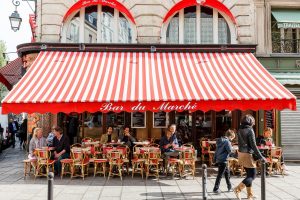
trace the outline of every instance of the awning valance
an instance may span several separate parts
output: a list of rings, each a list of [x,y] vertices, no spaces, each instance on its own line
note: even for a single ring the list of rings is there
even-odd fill
[[[272,14],[274,17],[276,19],[278,28],[300,28],[300,10],[272,10]]]
[[[45,51],[40,53],[28,72],[5,98],[2,102],[3,113],[38,112],[42,113],[47,112],[82,112],[86,111],[93,112],[99,111],[103,112],[138,111],[179,111],[188,110],[192,111],[201,110],[205,111],[226,109],[255,110],[286,109],[296,109],[296,97],[280,84],[259,62],[252,53],[158,53],[136,52],[77,52]]]

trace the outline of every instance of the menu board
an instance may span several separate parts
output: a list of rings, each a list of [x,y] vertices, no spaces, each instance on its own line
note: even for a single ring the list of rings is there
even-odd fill
[[[153,127],[156,128],[166,128],[167,126],[167,113],[165,112],[161,112],[163,111],[159,112],[153,113]]]
[[[274,129],[274,114],[273,110],[268,110],[266,111],[265,112],[265,127],[268,127]]]
[[[134,128],[146,128],[146,112],[132,112],[131,115],[131,127]]]

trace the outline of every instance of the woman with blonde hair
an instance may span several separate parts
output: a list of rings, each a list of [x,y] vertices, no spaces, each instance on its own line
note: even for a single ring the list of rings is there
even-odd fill
[[[35,128],[34,130],[32,139],[30,140],[29,149],[29,153],[28,158],[30,159],[34,159],[36,158],[34,154],[34,150],[39,148],[46,147],[47,145],[46,140],[43,136],[43,130],[40,128]]]

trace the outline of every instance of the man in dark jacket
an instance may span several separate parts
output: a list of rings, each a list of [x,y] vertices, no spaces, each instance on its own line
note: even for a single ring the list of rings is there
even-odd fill
[[[18,125],[17,121],[15,121],[12,119],[10,119],[10,121],[8,125],[8,129],[10,134],[11,134],[12,142],[12,146],[14,149],[15,145],[15,138],[17,131],[18,133],[19,127],[19,123]]]
[[[233,149],[231,144],[231,140],[233,140],[235,136],[235,135],[234,131],[230,129],[226,131],[225,136],[217,139],[216,144],[216,151],[214,157],[214,163],[216,163],[218,167],[218,173],[213,191],[213,192],[218,194],[221,192],[219,188],[222,176],[225,175],[225,179],[227,184],[228,191],[231,191],[232,187],[230,180],[230,172],[227,166],[227,159],[232,152]]]

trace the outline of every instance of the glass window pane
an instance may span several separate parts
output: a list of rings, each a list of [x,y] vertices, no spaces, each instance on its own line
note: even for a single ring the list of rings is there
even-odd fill
[[[196,136],[197,140],[198,140],[202,138],[211,138],[212,132],[212,111],[205,112],[201,111],[196,111],[195,125],[196,127]]]
[[[201,7],[201,21],[200,19],[201,27],[201,43],[204,44],[212,44],[213,42],[213,11],[211,8],[205,7]]]
[[[79,26],[80,22],[79,17],[79,13],[77,13],[72,19],[67,30],[66,38],[66,42],[69,43],[78,43],[79,41]]]
[[[179,42],[179,15],[177,14],[170,20],[169,27],[168,25],[166,39],[167,44],[178,44]]]
[[[112,43],[113,41],[113,25],[114,13],[114,9],[109,7],[102,7],[102,19],[101,26],[102,24],[101,30],[102,42],[105,43]]]
[[[177,110],[175,115],[176,125],[176,136],[180,145],[184,144],[185,143],[192,142],[191,130],[192,122],[192,113],[188,111],[181,112],[177,112]]]
[[[184,9],[184,43],[187,44],[195,44],[196,42],[196,8],[194,5],[193,7],[189,7]]]
[[[96,43],[97,41],[97,29],[98,31],[97,24],[97,6],[89,6],[91,7],[87,7],[85,11],[85,23],[84,28],[85,36],[84,41],[88,43]]]
[[[119,35],[118,33],[119,37],[118,42],[121,43],[132,43],[132,35],[130,23],[128,21],[124,16],[122,13],[120,13],[119,18]]]
[[[227,23],[225,19],[219,14],[218,21],[218,43],[221,44],[229,44],[230,42],[230,31]]]

